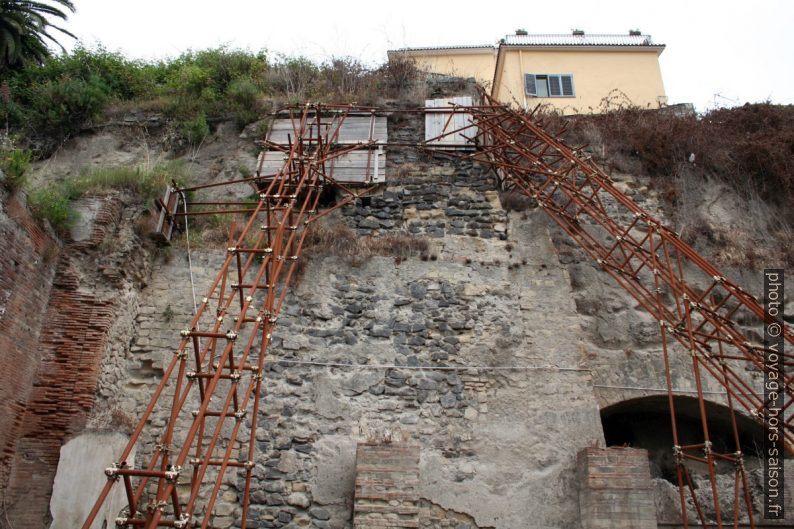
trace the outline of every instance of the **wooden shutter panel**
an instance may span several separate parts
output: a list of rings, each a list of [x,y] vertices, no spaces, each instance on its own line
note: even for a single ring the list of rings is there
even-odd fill
[[[562,75],[560,77],[562,88],[562,96],[574,96],[574,90],[573,86],[572,75]]]
[[[537,95],[535,74],[525,74],[525,91],[526,95],[535,96]]]
[[[550,96],[558,96],[562,95],[561,91],[560,80],[560,75],[548,75],[549,93]]]

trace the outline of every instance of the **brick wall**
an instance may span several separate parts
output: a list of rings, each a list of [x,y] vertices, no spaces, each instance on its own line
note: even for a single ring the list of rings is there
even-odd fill
[[[354,529],[398,529],[419,527],[419,498],[418,494],[419,476],[419,446],[405,443],[373,444],[363,443],[358,445],[356,459],[356,473],[354,507]]]
[[[14,522],[14,527],[42,527],[49,516],[49,501],[61,447],[68,436],[82,431],[87,416],[93,404],[96,384],[108,331],[113,321],[113,308],[111,304],[77,291],[78,282],[68,258],[64,258],[59,266],[46,316],[47,325],[41,332],[39,344],[41,357],[41,365],[29,399],[7,494],[10,500],[9,516]]]
[[[578,475],[580,483],[579,499],[582,525],[583,529],[657,529],[656,514],[647,450],[641,449],[612,447],[608,448],[587,448],[578,453]]]
[[[2,369],[0,373],[0,499],[4,499],[12,461],[23,429],[26,406],[40,362],[41,355],[38,343],[50,294],[58,249],[56,243],[39,227],[16,198],[12,197],[0,204],[0,239],[2,246],[0,253],[0,353],[2,357]]]
[[[94,403],[96,386],[109,331],[114,321],[114,302],[91,294],[97,285],[86,284],[75,266],[80,253],[100,243],[106,232],[119,217],[120,208],[118,202],[110,199],[100,208],[89,240],[68,245],[57,259],[54,244],[30,217],[24,207],[11,198],[5,205],[7,216],[0,219],[0,237],[9,241],[8,251],[0,252],[0,278],[5,309],[0,322],[0,349],[10,360],[2,372],[0,431],[3,452],[1,462],[4,515],[15,529],[47,527],[49,519],[49,501],[61,447],[68,437],[81,431]],[[119,266],[112,266],[111,275],[120,273]]]

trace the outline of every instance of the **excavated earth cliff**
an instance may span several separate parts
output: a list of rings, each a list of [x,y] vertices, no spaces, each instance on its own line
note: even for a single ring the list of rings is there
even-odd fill
[[[312,258],[286,301],[268,356],[248,527],[352,528],[358,507],[355,497],[357,445],[374,442],[417,447],[418,471],[413,506],[420,527],[521,529],[585,527],[580,454],[611,445],[645,448],[650,456],[647,512],[651,524],[680,523],[677,489],[670,474],[670,447],[659,433],[669,427],[658,324],[604,274],[536,207],[505,211],[490,172],[474,164],[420,156],[407,150],[388,154],[387,183],[379,194],[344,207],[325,222],[345,225],[359,236],[401,233],[428,240],[428,252],[399,258],[376,256],[355,260],[331,254]],[[2,524],[16,528],[75,527],[91,496],[79,493],[71,477],[90,468],[100,479],[148,400],[193,313],[193,284],[200,298],[225,257],[224,237],[198,237],[191,248],[192,278],[183,235],[167,248],[155,246],[146,235],[146,210],[124,192],[114,191],[79,200],[81,219],[63,242],[29,216],[22,196],[3,195],[0,226],[4,248],[0,258],[0,348],[10,354],[0,389]],[[158,142],[157,120],[138,115],[121,124],[76,138],[54,157],[37,165],[35,179],[43,185],[91,166],[151,164],[172,155]],[[241,134],[222,123],[199,149],[182,156],[195,183],[227,180],[254,168],[253,127]],[[239,527],[242,482],[232,474],[215,509],[216,527]],[[613,175],[643,207],[661,218],[669,216],[646,180],[638,176]],[[674,381],[684,411],[694,391],[683,351],[673,356]],[[390,137],[417,141],[423,134],[421,119],[389,119]],[[728,269],[727,274],[752,292],[760,292],[760,272]],[[704,387],[716,409],[725,404],[724,390],[713,380]],[[753,488],[761,487],[757,458],[747,457]],[[144,461],[159,441],[151,437],[135,456]],[[707,476],[695,475],[698,494],[708,501]],[[239,185],[214,196],[244,196],[250,191]],[[794,516],[794,480],[788,481],[789,517]],[[157,410],[151,426],[165,425],[167,410]],[[748,422],[746,436],[751,440],[760,435]],[[733,497],[720,499],[730,509]],[[719,480],[734,480],[727,471]]]

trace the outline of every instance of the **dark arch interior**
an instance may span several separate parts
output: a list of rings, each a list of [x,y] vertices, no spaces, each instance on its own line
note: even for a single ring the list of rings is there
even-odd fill
[[[675,483],[677,479],[672,447],[674,443],[667,396],[653,396],[624,401],[601,410],[601,419],[607,446],[629,446],[648,450],[652,477],[663,478]],[[697,398],[679,396],[674,398],[677,419],[676,423],[680,445],[703,443],[703,433]],[[728,407],[706,402],[709,432],[715,453],[736,452],[732,423]],[[763,445],[763,429],[759,424],[737,413],[736,417],[740,448],[746,459],[758,457]],[[724,473],[733,472],[733,464],[723,461],[718,466],[718,472]]]

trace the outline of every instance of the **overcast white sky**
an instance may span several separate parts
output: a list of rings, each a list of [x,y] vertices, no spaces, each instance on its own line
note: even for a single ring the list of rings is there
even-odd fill
[[[174,0],[75,0],[78,11],[66,24],[86,45],[98,42],[135,58],[154,58],[177,55],[188,48],[199,49],[221,45],[304,55],[317,59],[350,54],[373,64],[385,61],[386,50],[394,47],[492,43],[521,26],[531,33],[566,33],[577,27],[591,33],[623,33],[635,28],[652,35],[655,42],[668,45],[661,57],[661,68],[669,103],[693,102],[700,111],[718,105],[729,105],[767,100],[794,105],[794,1],[788,0],[679,0],[641,1],[558,0],[550,2],[483,0],[478,2],[465,0],[328,1]]]

